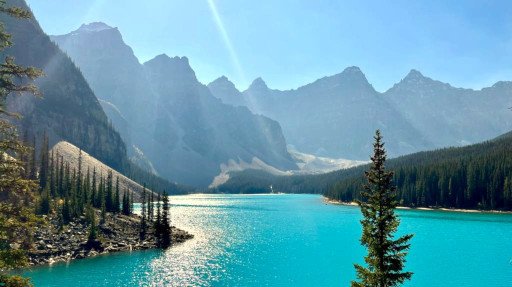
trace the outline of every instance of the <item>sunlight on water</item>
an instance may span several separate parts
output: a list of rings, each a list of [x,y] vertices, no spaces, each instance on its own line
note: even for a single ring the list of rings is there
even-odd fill
[[[359,244],[360,232],[360,213],[357,207],[326,205],[318,195],[191,195],[171,197],[173,224],[195,235],[193,239],[164,251],[153,250],[102,256],[49,267],[34,268],[24,274],[32,277],[37,286],[266,286],[348,286],[355,275],[353,263],[362,261],[364,250]],[[400,232],[415,232],[410,254],[408,258],[407,268],[415,273],[412,281],[405,286],[512,286],[512,242],[512,216],[504,214],[473,214],[400,210],[401,223]]]

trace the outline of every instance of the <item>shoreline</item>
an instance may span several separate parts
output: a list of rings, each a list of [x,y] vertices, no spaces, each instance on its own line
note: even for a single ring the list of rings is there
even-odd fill
[[[396,209],[405,210],[432,211],[454,212],[459,213],[478,213],[483,214],[481,213],[496,214],[512,214],[512,211],[490,210],[465,209],[453,208],[445,208],[423,207],[417,207],[397,206]],[[324,196],[323,197],[323,201],[327,204],[338,205],[358,207],[358,204],[355,202],[346,202],[330,199]]]
[[[140,218],[137,214],[128,216],[116,214],[107,214],[107,219],[105,223],[98,226],[98,238],[92,242],[87,241],[89,227],[83,218],[74,221],[59,229],[54,218],[48,218],[46,224],[42,226],[38,226],[34,235],[34,247],[27,252],[29,263],[28,268],[43,266],[50,266],[56,263],[62,262],[66,262],[103,255],[142,250],[157,249],[163,249],[158,247],[156,238],[150,226],[145,240],[139,240],[138,228],[140,224]],[[169,248],[193,238],[193,235],[172,225],[171,230],[171,240],[172,244]]]

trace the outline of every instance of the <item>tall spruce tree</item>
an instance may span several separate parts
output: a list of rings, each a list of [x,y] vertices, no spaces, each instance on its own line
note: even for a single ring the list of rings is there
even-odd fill
[[[397,205],[396,194],[396,188],[393,183],[394,173],[385,169],[386,154],[380,131],[378,129],[375,136],[374,154],[371,158],[372,163],[369,171],[365,172],[367,182],[362,193],[363,201],[359,201],[363,217],[361,221],[363,232],[360,243],[368,248],[368,254],[365,258],[366,267],[355,264],[357,275],[359,282],[353,281],[351,287],[387,287],[398,286],[411,278],[412,272],[404,272],[405,257],[410,246],[409,241],[413,235],[405,235],[395,240],[394,234],[399,226],[399,221],[394,211]]]
[[[161,203],[160,205],[161,197],[161,193],[159,192],[157,196],[156,209],[157,207],[156,215],[156,219],[154,223],[155,236],[157,239],[158,246],[161,247],[162,245],[162,223],[161,216],[162,218],[161,209]]]
[[[147,230],[146,213],[146,188],[144,183],[141,199],[142,199],[141,206],[141,216],[142,216],[140,224],[140,239],[145,239]]]
[[[49,157],[49,140],[47,135],[45,131],[43,136],[43,140],[41,146],[40,153],[40,164],[39,175],[40,189],[42,192],[46,186],[48,179]]]
[[[129,192],[128,188],[125,188],[125,191],[123,192],[122,207],[122,214],[126,215],[130,215],[131,211],[130,210],[130,203]]]
[[[91,200],[93,207],[98,208],[100,207],[100,204],[98,199],[97,190],[96,170],[96,169],[94,166],[93,171],[92,179],[91,194]]]
[[[114,196],[114,200],[113,198],[114,203],[113,210],[115,213],[119,213],[120,211],[120,190],[119,181],[119,177],[116,177],[115,191]]]
[[[167,192],[164,190],[162,197],[163,204],[162,205],[161,231],[161,247],[166,248],[170,246],[171,244],[171,230],[170,213],[170,209],[169,198]]]

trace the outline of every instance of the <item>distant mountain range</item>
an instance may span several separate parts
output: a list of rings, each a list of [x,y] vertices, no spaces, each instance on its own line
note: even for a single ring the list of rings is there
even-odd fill
[[[213,94],[224,102],[237,106],[246,106],[255,113],[262,114],[274,119],[280,123],[287,141],[298,150],[316,155],[366,160],[371,152],[372,136],[376,128],[381,129],[385,136],[390,156],[397,156],[423,150],[452,146],[460,146],[482,141],[496,136],[512,129],[512,112],[508,109],[512,104],[512,82],[499,82],[491,87],[476,91],[468,89],[454,88],[448,84],[433,80],[413,70],[402,80],[384,93],[376,92],[358,67],[349,67],[339,74],[322,78],[299,88],[285,91],[270,89],[261,78],[256,79],[247,90],[240,92],[224,75],[208,85]]]
[[[65,35],[51,37],[73,60],[80,68],[115,126],[129,145],[129,153],[135,155],[162,176],[177,182],[198,186],[208,186],[221,171],[220,165],[231,160],[238,162],[250,162],[256,158],[273,167],[284,170],[296,169],[297,165],[287,151],[285,139],[278,123],[264,116],[255,115],[245,107],[236,107],[223,103],[212,95],[209,89],[198,81],[186,57],[171,57],[160,55],[142,65],[138,61],[130,47],[125,44],[118,29],[110,27],[103,23],[91,23]]]
[[[397,188],[397,199],[400,206],[419,207],[434,207],[497,210],[512,210],[512,132],[508,132],[494,139],[477,144],[461,147],[455,147],[416,153],[387,160],[386,168],[394,172],[394,183]],[[253,169],[240,171],[233,171],[225,182],[215,187],[212,191],[223,193],[267,193],[274,192],[297,193],[317,193],[336,201],[350,202],[361,199],[362,186],[366,181],[363,173],[369,168],[368,164],[350,168],[317,175],[285,175],[275,174],[262,170]]]
[[[224,75],[206,86],[199,82],[186,57],[168,57],[164,53],[143,64],[139,63],[132,50],[123,40],[119,29],[97,22],[82,26],[69,34],[51,37],[71,58],[80,68],[109,118],[124,140],[132,160],[147,170],[174,181],[203,187],[208,186],[216,176],[225,172],[224,166],[249,166],[255,162],[262,166],[284,171],[300,169],[286,148],[288,143],[293,150],[318,157],[357,160],[367,160],[372,148],[374,130],[380,129],[385,136],[389,155],[393,157],[420,151],[451,146],[462,146],[491,138],[512,129],[512,113],[508,109],[512,104],[512,82],[501,82],[481,90],[460,89],[431,79],[414,70],[385,93],[377,92],[358,67],[350,67],[338,74],[320,79],[296,89],[283,91],[269,88],[261,78],[255,79],[246,91],[240,91]]]

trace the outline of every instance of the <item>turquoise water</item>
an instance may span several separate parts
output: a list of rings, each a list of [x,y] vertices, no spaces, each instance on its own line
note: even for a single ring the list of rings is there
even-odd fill
[[[172,219],[174,224],[193,233],[196,238],[166,251],[150,251],[126,253],[104,256],[29,270],[23,274],[32,278],[36,286],[347,286],[355,276],[353,262],[361,263],[365,251],[359,244],[360,230],[360,213],[357,207],[329,205],[323,203],[322,197],[315,195],[193,195],[172,197]],[[512,286],[512,215],[400,210],[401,225],[400,232],[415,233],[406,269],[414,272],[413,279],[405,286]]]

